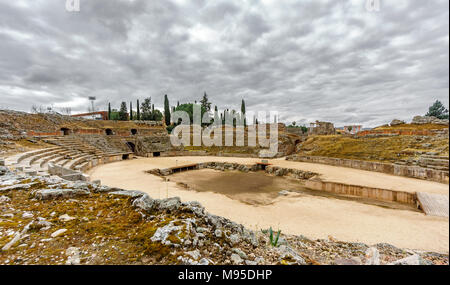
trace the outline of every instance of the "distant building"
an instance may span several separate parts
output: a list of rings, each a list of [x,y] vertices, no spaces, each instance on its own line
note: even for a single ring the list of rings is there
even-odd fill
[[[362,130],[362,125],[350,125],[348,126],[344,126],[343,130],[345,133],[354,134],[358,133],[359,132]]]
[[[97,111],[99,112],[81,113],[83,114],[70,115],[73,117],[79,117],[87,119],[104,120],[108,120],[108,112],[106,111]]]
[[[335,131],[334,124],[327,122],[315,121],[317,122],[311,123],[310,122],[310,126],[308,132],[309,135],[331,135],[335,134]]]

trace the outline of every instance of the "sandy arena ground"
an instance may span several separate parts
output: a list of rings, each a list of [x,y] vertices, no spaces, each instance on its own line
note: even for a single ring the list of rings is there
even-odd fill
[[[345,200],[291,193],[287,196],[276,197],[270,205],[250,205],[224,195],[212,192],[200,192],[184,189],[172,181],[164,182],[162,178],[143,172],[155,168],[163,168],[192,163],[211,161],[224,161],[251,164],[261,159],[220,157],[158,157],[156,158],[141,158],[102,165],[92,169],[88,172],[93,180],[100,179],[105,185],[146,192],[153,198],[179,197],[184,201],[198,200],[210,213],[226,217],[255,230],[271,227],[292,234],[302,234],[310,238],[326,238],[330,235],[338,240],[360,242],[371,244],[386,242],[398,247],[447,253],[449,252],[449,218],[427,216],[422,213],[406,210],[392,209]],[[306,170],[320,173],[323,180],[412,192],[419,191],[449,195],[448,185],[439,183],[360,170],[317,164],[286,161],[282,159],[269,160],[275,165]],[[196,175],[196,171],[191,171],[192,176]]]

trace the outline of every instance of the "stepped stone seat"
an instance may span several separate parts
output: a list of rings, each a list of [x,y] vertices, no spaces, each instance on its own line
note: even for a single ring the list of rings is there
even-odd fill
[[[55,147],[53,148],[49,148],[33,151],[31,151],[19,154],[19,155],[11,157],[11,158],[7,160],[12,164],[19,163],[24,160],[35,155],[38,155],[43,153],[52,151],[58,149],[59,149],[59,147]]]
[[[40,160],[40,166],[43,167],[47,164],[47,162],[51,160],[61,156],[66,156],[64,155],[69,154],[73,152],[71,151],[64,150],[64,151],[59,152],[55,154],[44,158]]]
[[[73,162],[68,164],[68,168],[73,169],[74,169],[74,167],[82,163],[98,157],[93,155],[86,155],[88,156],[84,156],[78,159],[73,161]]]
[[[58,165],[65,166],[67,164],[80,158],[88,155],[90,154],[82,153],[77,153],[79,154],[69,157],[71,158],[66,159]]]
[[[43,153],[38,155],[32,156],[32,159],[30,161],[30,165],[34,164],[34,163],[42,158],[44,158],[58,153],[62,150],[60,149],[57,150]]]

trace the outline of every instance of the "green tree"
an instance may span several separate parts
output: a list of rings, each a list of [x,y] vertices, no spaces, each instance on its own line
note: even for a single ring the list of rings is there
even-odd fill
[[[132,106],[132,102],[130,102],[130,120],[133,120],[133,113]]]
[[[433,105],[429,107],[429,111],[427,112],[425,116],[433,116],[440,119],[449,119],[449,112],[442,103],[438,100],[436,100],[433,104]]]
[[[208,96],[205,91],[204,94],[200,102],[202,107],[208,112],[210,111],[211,107],[211,103],[209,101]]]
[[[127,106],[126,102],[122,102],[121,105],[119,113],[119,118],[118,118],[119,120],[124,121],[128,120],[128,115]]]
[[[140,120],[141,119],[140,114],[140,109],[139,100],[137,100],[137,120]]]
[[[111,117],[112,114],[111,109],[111,105],[112,104],[108,103],[108,120],[109,120],[113,119]]]
[[[152,120],[152,116],[151,107],[152,106],[151,101],[151,97],[147,97],[149,98],[145,98],[141,105],[142,114],[141,115],[141,119],[144,120]]]
[[[168,98],[167,94],[165,94],[164,99],[164,113],[165,121],[166,125],[170,125],[170,107]]]
[[[241,106],[241,113],[244,119],[244,128],[246,125],[246,120],[245,116],[246,112],[245,103],[244,99],[242,99]]]
[[[176,110],[174,111],[182,111],[186,112],[189,116],[191,124],[193,123],[193,108],[194,104],[190,103],[186,103],[188,104],[182,104],[174,109]],[[203,117],[204,113],[206,113],[207,112],[203,105],[202,107],[201,105],[201,118]],[[180,123],[180,121],[174,123],[178,124]]]
[[[160,110],[156,109],[152,112],[152,116],[153,120],[157,121],[161,121],[163,117],[163,115]]]
[[[307,133],[308,132],[308,128],[304,125],[303,125],[300,127],[303,134]]]

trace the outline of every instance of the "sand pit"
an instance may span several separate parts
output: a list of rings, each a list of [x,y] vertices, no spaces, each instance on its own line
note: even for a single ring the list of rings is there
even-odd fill
[[[296,180],[268,175],[261,171],[245,173],[237,171],[221,171],[209,169],[204,169],[200,170],[190,171],[173,174],[170,177],[170,181],[176,182],[183,187],[187,186],[192,190],[202,192],[212,192],[225,195],[230,198],[245,203],[252,205],[266,205],[271,204],[281,190],[285,189],[302,191],[300,190],[306,190]]]
[[[330,235],[340,240],[372,244],[386,242],[399,247],[448,253],[449,249],[449,218],[427,216],[419,212],[387,208],[353,201],[295,193],[291,193],[287,196],[275,196],[271,190],[267,192],[270,202],[250,205],[228,195],[213,192],[185,190],[174,181],[164,182],[163,178],[145,173],[145,169],[162,168],[191,163],[211,161],[224,161],[250,164],[260,160],[256,159],[213,157],[173,157],[167,158],[159,157],[157,158],[142,158],[103,165],[88,171],[92,179],[100,179],[103,184],[131,190],[141,190],[156,198],[162,198],[178,196],[184,201],[196,200],[203,204],[208,211],[214,214],[223,216],[256,230],[269,227],[280,228],[284,233],[302,234],[311,238],[326,238]],[[405,191],[426,191],[448,195],[448,185],[432,182],[353,169],[322,165],[274,160],[269,161],[276,165],[313,171],[321,174],[321,178],[329,180],[338,179],[342,182]],[[199,170],[179,174],[188,174],[194,177]]]

